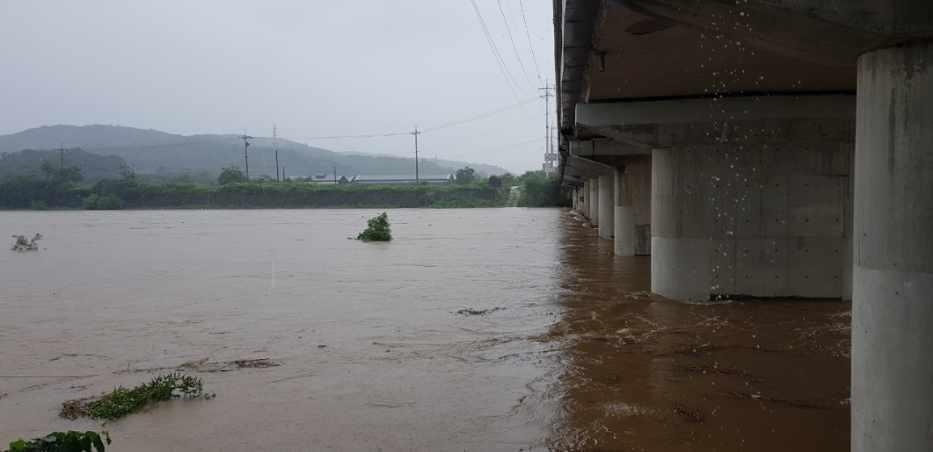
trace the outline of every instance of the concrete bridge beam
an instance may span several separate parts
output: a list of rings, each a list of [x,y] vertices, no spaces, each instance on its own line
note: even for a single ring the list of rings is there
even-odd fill
[[[857,452],[880,451],[926,451],[933,447],[933,343],[933,142],[933,43],[926,41],[868,52],[859,58],[855,170],[853,323],[852,328],[852,449]]]

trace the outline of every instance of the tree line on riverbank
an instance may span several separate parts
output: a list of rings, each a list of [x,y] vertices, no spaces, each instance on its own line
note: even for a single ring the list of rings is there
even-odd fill
[[[78,167],[58,167],[46,161],[42,166],[42,174],[13,177],[0,181],[0,209],[89,209],[96,210],[162,208],[303,208],[326,207],[441,207],[503,207],[514,187],[519,187],[518,205],[533,207],[557,206],[565,203],[557,181],[538,172],[529,172],[521,176],[504,175],[481,178],[466,168],[458,172],[451,184],[437,185],[420,184],[392,185],[341,184],[323,185],[299,181],[248,180],[223,176],[218,183],[204,184],[179,182],[151,183],[128,171],[120,178],[106,178],[86,184]]]

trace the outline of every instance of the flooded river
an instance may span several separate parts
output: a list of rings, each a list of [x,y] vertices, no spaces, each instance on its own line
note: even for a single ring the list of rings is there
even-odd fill
[[[554,209],[389,210],[396,240],[388,244],[367,244],[351,240],[376,210],[135,211],[117,212],[0,212],[0,234],[44,234],[38,253],[0,252],[0,444],[57,430],[107,429],[115,451],[237,450],[628,450],[811,451],[848,450],[849,304],[799,301],[684,305],[648,295],[648,258],[620,258],[572,213]],[[216,399],[168,402],[104,426],[87,419],[68,421],[57,416],[62,401],[95,395],[119,385],[133,385],[175,368],[199,375]],[[236,360],[269,359],[273,367],[240,369]]]

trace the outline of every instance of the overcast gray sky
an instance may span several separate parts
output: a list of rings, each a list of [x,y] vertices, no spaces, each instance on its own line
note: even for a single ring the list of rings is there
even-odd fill
[[[497,0],[475,0],[515,86],[514,91],[499,68],[470,0],[399,0],[131,1],[122,0],[48,1],[0,0],[0,134],[51,124],[111,124],[156,129],[180,134],[248,132],[253,135],[269,136],[274,122],[281,136],[328,149],[412,156],[412,140],[409,135],[376,139],[315,140],[311,137],[396,132],[431,127],[527,101],[525,105],[461,126],[443,129],[423,136],[424,156],[495,163],[515,172],[540,168],[544,145],[544,100],[535,98],[544,79],[554,79],[550,0],[499,0],[517,50],[513,49]],[[527,36],[520,9],[523,3],[528,26]]]

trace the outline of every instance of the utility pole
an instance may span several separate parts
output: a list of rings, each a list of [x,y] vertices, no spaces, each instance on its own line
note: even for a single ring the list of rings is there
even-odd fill
[[[418,137],[422,132],[418,130],[417,125],[411,133],[414,137],[415,164],[416,185],[420,183],[419,158]]]
[[[552,91],[555,88],[550,85],[548,80],[545,87],[538,89],[545,92],[542,96],[545,100],[546,106],[546,142],[543,169],[545,173],[551,173],[555,168],[556,160],[556,156],[553,151],[553,148],[549,115],[550,108],[549,103],[549,99],[553,96]]]
[[[273,127],[273,145],[275,161],[276,175],[276,182],[280,182],[279,162],[278,158],[277,139],[277,128],[275,124]]]
[[[64,166],[64,148],[62,143],[60,146],[60,171],[63,170]]]
[[[335,185],[336,186],[338,181],[337,176],[337,168],[335,164],[333,167],[333,177]]]
[[[250,146],[249,139],[253,139],[255,137],[249,136],[244,133],[240,138],[244,141],[244,153],[245,171],[245,175],[247,182],[249,179],[249,174],[248,151],[248,147]]]

